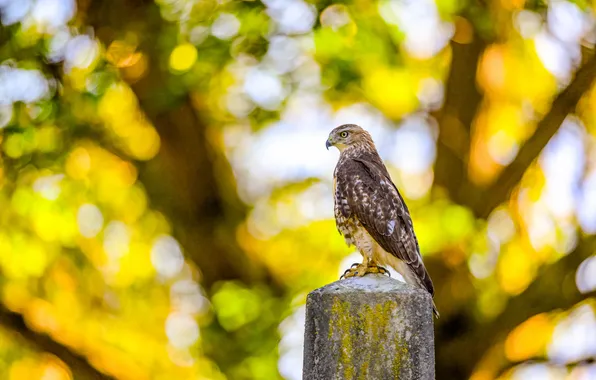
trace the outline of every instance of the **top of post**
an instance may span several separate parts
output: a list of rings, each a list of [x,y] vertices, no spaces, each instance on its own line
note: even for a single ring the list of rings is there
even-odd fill
[[[368,274],[362,277],[353,277],[336,281],[311,292],[322,295],[325,294],[337,294],[369,292],[370,293],[396,293],[417,295],[424,294],[431,296],[425,291],[403,282],[385,275],[377,274]]]

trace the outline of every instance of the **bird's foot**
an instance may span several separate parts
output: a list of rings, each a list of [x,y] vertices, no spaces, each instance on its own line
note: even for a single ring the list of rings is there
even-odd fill
[[[376,265],[369,265],[366,273],[376,273],[389,276],[390,278],[391,276],[391,275],[389,271],[383,267]]]
[[[359,264],[355,263],[347,270],[344,273],[339,280],[348,278],[358,276],[356,277],[361,277],[365,275],[370,273],[377,274],[381,274],[391,276],[389,271],[382,267],[372,264],[373,265]]]
[[[343,279],[355,276],[357,271],[359,267],[363,266],[363,264],[355,263],[350,266],[350,269],[347,269],[341,277],[340,275],[340,280]]]

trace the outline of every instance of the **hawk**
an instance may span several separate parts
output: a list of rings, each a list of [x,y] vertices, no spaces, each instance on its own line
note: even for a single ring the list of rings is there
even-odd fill
[[[326,147],[335,146],[341,153],[334,172],[334,213],[338,230],[349,246],[354,244],[363,257],[363,262],[347,270],[343,277],[363,276],[368,273],[388,273],[382,266],[390,266],[402,275],[407,283],[423,289],[434,295],[433,283],[423,263],[413,225],[408,209],[377,151],[370,134],[359,126],[347,123],[332,130],[326,142]],[[433,311],[438,318],[439,314],[433,301]]]

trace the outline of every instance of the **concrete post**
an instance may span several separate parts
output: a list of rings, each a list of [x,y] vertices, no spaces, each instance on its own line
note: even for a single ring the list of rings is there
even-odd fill
[[[409,380],[435,380],[434,357],[434,341],[432,301],[428,293],[383,275],[369,274],[363,277],[340,280],[313,291],[307,296],[303,376],[303,380],[346,380],[357,379],[388,380],[392,379]]]

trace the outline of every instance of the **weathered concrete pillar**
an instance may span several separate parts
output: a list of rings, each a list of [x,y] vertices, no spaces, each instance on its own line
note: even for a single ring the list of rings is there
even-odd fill
[[[434,359],[434,341],[432,301],[428,293],[386,276],[370,274],[360,278],[351,278],[335,282],[312,292],[307,296],[303,376],[303,380],[358,379],[384,380],[389,379],[412,380],[435,380]]]

